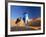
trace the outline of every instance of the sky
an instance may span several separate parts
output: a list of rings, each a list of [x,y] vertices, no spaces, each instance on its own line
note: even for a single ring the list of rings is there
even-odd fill
[[[24,13],[28,13],[28,15],[30,19],[34,18],[41,17],[40,13],[41,15],[41,8],[40,7],[32,6],[21,6],[11,5],[10,10],[11,8],[11,19],[17,19],[19,17],[23,18],[24,17]]]

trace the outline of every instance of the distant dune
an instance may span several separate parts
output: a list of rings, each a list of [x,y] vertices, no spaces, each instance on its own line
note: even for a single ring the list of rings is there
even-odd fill
[[[12,20],[14,19],[10,20],[11,24],[10,22],[11,26],[21,26],[21,27],[26,25],[24,23],[22,19],[19,23],[16,24],[16,20]]]

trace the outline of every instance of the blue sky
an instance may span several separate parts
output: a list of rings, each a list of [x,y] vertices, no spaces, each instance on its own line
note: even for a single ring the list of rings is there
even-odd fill
[[[11,9],[10,7],[11,11],[11,19],[17,19],[19,17],[23,18],[24,14],[23,16],[23,13],[28,13],[29,15],[30,20],[32,18],[36,18],[42,16],[40,15],[41,13],[41,8],[40,7],[30,6],[21,6],[11,5]]]

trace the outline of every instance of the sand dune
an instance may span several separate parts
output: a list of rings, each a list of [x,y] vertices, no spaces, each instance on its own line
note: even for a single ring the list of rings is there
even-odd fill
[[[29,19],[31,20],[27,22],[29,23],[25,24],[23,20],[22,20],[16,24],[16,20],[11,19],[10,22],[11,27],[11,31],[16,31],[23,30],[21,31],[26,30],[40,30],[41,28],[41,19],[39,18],[35,18],[37,19]]]
[[[22,26],[20,27],[25,26],[25,24],[23,20],[22,20],[16,24],[16,20],[11,19],[10,22],[11,26]],[[35,18],[37,19],[31,19],[33,20],[29,19],[32,20],[28,22],[28,27],[29,25],[32,26],[32,22],[40,22],[41,21],[40,18]]]

